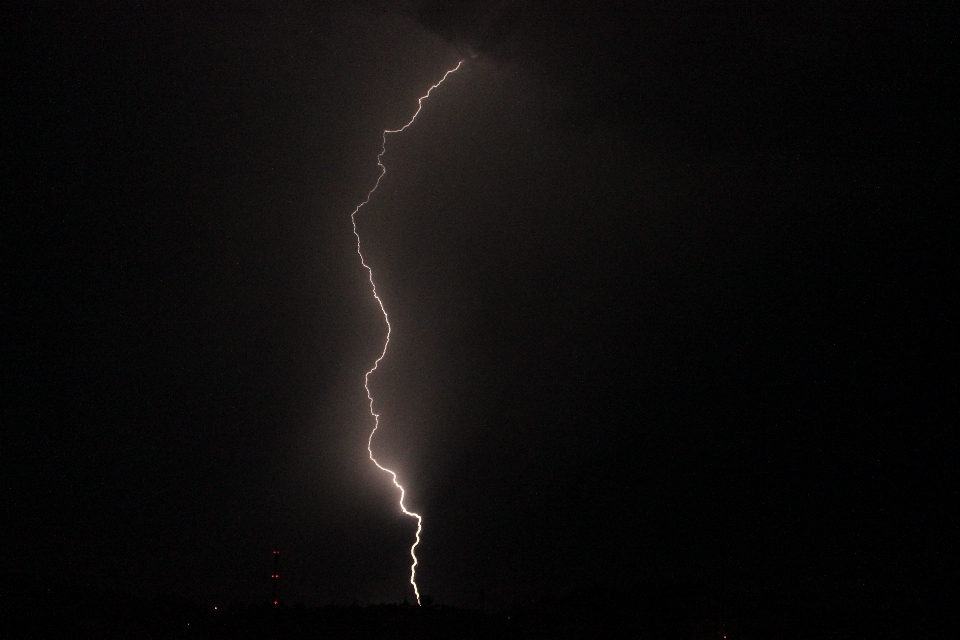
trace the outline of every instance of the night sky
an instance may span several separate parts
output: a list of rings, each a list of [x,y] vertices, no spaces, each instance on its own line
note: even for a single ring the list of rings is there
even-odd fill
[[[357,224],[394,332],[390,350],[371,384],[383,422],[373,447],[407,487],[409,506],[425,517],[418,584],[439,603],[496,608],[595,585],[702,584],[746,600],[776,598],[813,617],[839,609],[930,613],[951,599],[957,584],[957,376],[955,216],[957,74],[953,15],[923,4],[654,2],[623,9],[479,2],[234,4],[228,9],[195,10],[190,3],[106,3],[3,17],[3,250],[2,567],[6,571],[137,594],[180,593],[209,604],[268,599],[272,548],[283,550],[283,599],[310,604],[413,600],[407,578],[414,524],[399,512],[389,479],[366,460],[370,427],[362,378],[380,352],[385,328],[359,262],[349,216],[376,180],[381,131],[407,122],[424,92],[462,58],[465,65],[432,94],[412,128],[388,139],[385,177]]]

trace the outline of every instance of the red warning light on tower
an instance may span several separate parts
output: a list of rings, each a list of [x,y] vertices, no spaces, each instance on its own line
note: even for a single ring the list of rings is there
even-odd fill
[[[274,563],[273,571],[271,575],[272,591],[272,603],[275,605],[279,605],[279,594],[278,590],[279,586],[279,568],[280,550],[273,550],[272,555],[273,555]]]

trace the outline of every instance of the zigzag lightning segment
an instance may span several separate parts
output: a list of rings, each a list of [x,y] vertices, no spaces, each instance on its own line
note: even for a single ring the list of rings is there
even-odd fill
[[[360,236],[357,229],[356,216],[362,207],[367,204],[387,171],[381,160],[386,151],[386,139],[388,134],[400,133],[412,125],[422,109],[423,101],[429,97],[432,91],[441,85],[449,75],[461,67],[463,59],[455,67],[451,69],[418,100],[418,108],[409,121],[397,130],[383,130],[381,151],[376,158],[380,173],[374,185],[365,198],[351,214],[353,232],[357,240],[357,251],[363,267],[367,270],[373,296],[379,305],[385,321],[387,329],[384,345],[381,353],[370,370],[365,375],[364,384],[369,403],[369,409],[374,421],[374,426],[369,436],[367,448],[370,460],[381,470],[390,475],[393,483],[400,493],[399,506],[403,513],[417,520],[416,539],[410,550],[412,560],[410,582],[413,587],[418,605],[420,604],[420,595],[416,581],[416,571],[418,560],[415,551],[420,542],[422,530],[422,516],[407,509],[404,502],[405,489],[398,481],[397,473],[381,465],[376,459],[372,450],[372,440],[379,426],[379,414],[374,411],[374,402],[369,385],[370,376],[374,373],[387,353],[392,329],[383,302],[377,292],[371,267],[367,264],[361,250]]]

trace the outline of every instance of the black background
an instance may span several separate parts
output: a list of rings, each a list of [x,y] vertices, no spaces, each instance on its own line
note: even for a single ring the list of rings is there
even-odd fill
[[[407,487],[410,506],[425,517],[419,584],[440,602],[497,608],[593,584],[698,583],[748,601],[778,600],[802,621],[860,615],[926,620],[944,610],[956,588],[956,447],[957,401],[954,231],[956,112],[953,15],[923,4],[658,2],[628,9],[439,2],[408,5],[236,5],[211,11],[167,3],[114,3],[4,16],[4,117],[3,566],[8,571],[143,594],[175,591],[208,603],[268,598],[271,549],[282,548],[286,601],[360,603],[411,599],[407,567],[414,526],[399,513],[389,480],[366,460],[367,414],[361,380],[380,350],[384,327],[359,264],[348,215],[374,184],[381,131],[407,122],[423,92],[463,57],[467,62],[428,100],[414,127],[388,139],[387,174],[357,223],[395,332],[389,354],[371,385],[384,422],[374,447]]]

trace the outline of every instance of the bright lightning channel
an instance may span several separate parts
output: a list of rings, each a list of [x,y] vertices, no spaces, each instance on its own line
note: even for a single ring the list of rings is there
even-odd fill
[[[461,60],[453,69],[448,70],[438,82],[430,87],[426,94],[419,98],[417,110],[408,122],[398,129],[383,131],[381,151],[376,158],[380,173],[374,185],[365,198],[351,214],[353,232],[357,240],[357,250],[362,266],[367,270],[372,292],[382,312],[387,328],[383,349],[373,366],[365,375],[364,384],[369,403],[369,409],[374,421],[374,426],[368,438],[368,452],[370,460],[381,470],[390,475],[393,483],[400,493],[399,506],[404,514],[417,520],[416,539],[410,550],[412,560],[410,578],[410,583],[413,587],[418,605],[420,605],[420,595],[416,581],[416,571],[418,560],[415,551],[420,542],[423,522],[421,515],[407,509],[404,502],[405,489],[398,481],[397,473],[385,467],[378,462],[373,454],[372,445],[373,438],[379,426],[379,414],[374,411],[374,403],[369,384],[370,376],[374,373],[385,356],[389,345],[392,328],[383,302],[378,295],[371,267],[367,264],[361,250],[361,240],[357,229],[356,216],[362,207],[367,204],[387,170],[381,161],[386,151],[386,143],[387,135],[400,133],[412,125],[422,109],[423,101],[453,73],[459,69],[465,60]]]

